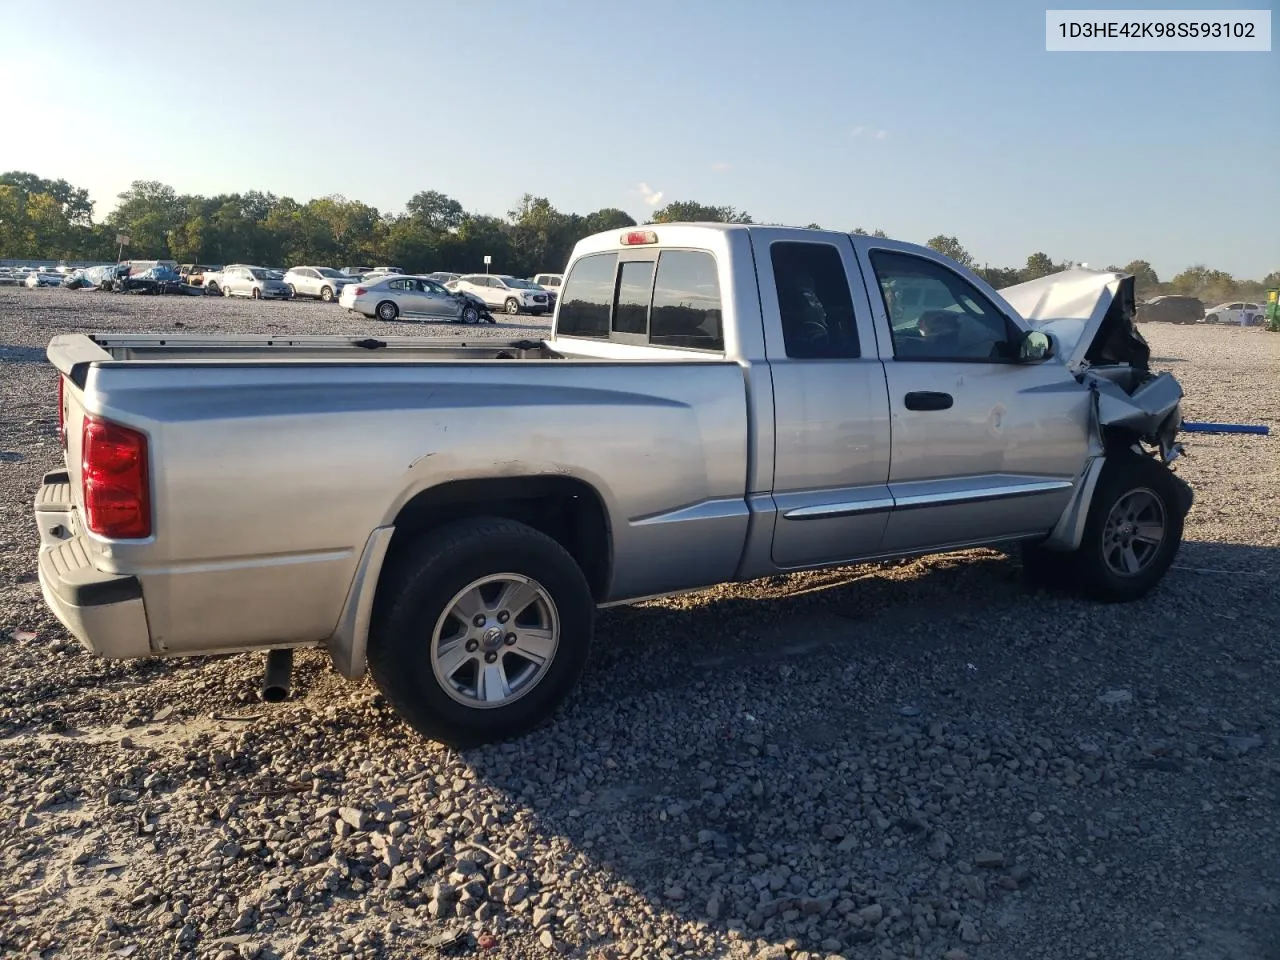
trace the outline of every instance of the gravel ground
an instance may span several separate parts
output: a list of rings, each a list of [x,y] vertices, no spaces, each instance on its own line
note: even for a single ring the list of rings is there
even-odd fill
[[[1278,647],[1280,519],[1278,438],[1187,435],[1191,455],[1178,467],[1198,493],[1177,565],[1158,592],[1141,603],[1109,608],[1025,591],[1016,562],[989,550],[771,579],[605,612],[584,684],[556,723],[516,743],[457,754],[412,736],[367,682],[343,683],[319,650],[298,656],[295,699],[271,708],[256,701],[262,656],[115,664],[86,655],[41,606],[35,572],[36,536],[29,505],[41,473],[58,465],[52,374],[42,355],[49,336],[65,330],[382,333],[388,325],[353,320],[335,306],[0,289],[0,955],[59,957],[492,957],[991,958],[1258,960],[1280,958],[1280,654]],[[1268,422],[1280,420],[1280,338],[1255,329],[1146,326],[1159,363],[1183,380],[1188,419]],[[466,335],[517,335],[506,323]]]

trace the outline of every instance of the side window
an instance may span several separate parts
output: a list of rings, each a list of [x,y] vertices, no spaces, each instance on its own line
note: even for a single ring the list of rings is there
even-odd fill
[[[617,263],[617,253],[586,255],[576,263],[567,279],[559,308],[557,331],[558,335],[607,339],[610,331],[610,315],[615,289],[615,275]]]
[[[649,331],[649,310],[653,281],[654,265],[652,261],[625,261],[620,266],[618,274],[616,304],[613,315],[612,327],[613,333],[644,337]]]
[[[871,252],[870,257],[889,317],[895,360],[950,360],[977,361],[1006,359],[1016,355],[1016,333],[1007,317],[971,284],[941,264],[914,255],[880,250]]]
[[[389,289],[397,291],[407,291],[410,287],[410,282],[403,280],[395,280],[388,283],[387,285]]]
[[[831,244],[787,241],[771,244],[771,258],[787,357],[799,359],[851,359],[861,356],[850,287],[839,251]]]
[[[705,252],[671,250],[660,253],[653,295],[650,328],[650,343],[655,345],[714,350],[724,350],[721,303],[715,259]]]
[[[1239,310],[1243,308],[1243,303],[1232,303],[1228,305],[1230,310]]]

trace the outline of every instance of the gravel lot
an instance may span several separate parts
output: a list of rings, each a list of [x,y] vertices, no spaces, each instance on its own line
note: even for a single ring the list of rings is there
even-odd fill
[[[1178,468],[1198,491],[1177,565],[1157,594],[1134,606],[1102,607],[1025,591],[1016,561],[988,551],[772,579],[605,612],[585,682],[557,722],[517,743],[457,754],[413,737],[367,682],[345,684],[319,650],[298,656],[294,699],[274,707],[257,702],[262,656],[121,665],[89,657],[42,607],[30,501],[42,473],[59,465],[52,373],[42,354],[50,336],[65,331],[428,332],[423,325],[358,322],[336,306],[0,289],[0,955],[55,957],[492,957],[999,958],[1254,960],[1280,957],[1280,593],[1280,457],[1277,437],[1186,435],[1191,455]],[[1156,356],[1184,382],[1188,420],[1280,421],[1280,338],[1254,328],[1146,326]],[[543,323],[522,318],[465,334],[515,337]]]

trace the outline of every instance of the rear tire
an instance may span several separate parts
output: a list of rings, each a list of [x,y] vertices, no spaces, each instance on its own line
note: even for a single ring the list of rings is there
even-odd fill
[[[261,292],[258,287],[254,287],[251,292],[252,299],[256,300],[261,299]]]
[[[378,593],[367,649],[371,676],[398,714],[422,735],[458,747],[474,746],[526,733],[550,718],[578,681],[587,658],[594,625],[594,600],[580,567],[559,543],[538,531],[512,520],[491,517],[461,520],[445,525],[397,557]],[[497,597],[504,589],[521,596],[507,610]],[[539,663],[525,659],[520,652],[527,647],[547,655]],[[492,705],[481,705],[486,692]]]
[[[288,285],[289,294],[291,298],[296,298],[297,294],[296,289],[293,284]]]
[[[1082,597],[1104,603],[1134,601],[1149,593],[1165,576],[1180,547],[1189,500],[1181,480],[1155,458],[1128,452],[1107,460],[1093,495],[1079,548],[1071,552],[1054,552],[1033,544],[1023,548],[1024,571],[1030,580],[1045,586],[1066,589]]]
[[[321,291],[320,298],[323,302],[328,303],[333,301],[334,297],[332,289],[328,286],[324,286]]]
[[[518,314],[520,309],[519,304],[513,297],[506,300],[504,307],[505,311],[508,315],[514,315]]]

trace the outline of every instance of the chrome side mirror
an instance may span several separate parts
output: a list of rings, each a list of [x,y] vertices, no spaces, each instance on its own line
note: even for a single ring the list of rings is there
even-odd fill
[[[1050,355],[1052,343],[1047,334],[1033,329],[1025,334],[1020,344],[1019,355],[1020,362],[1037,362],[1046,358]]]

